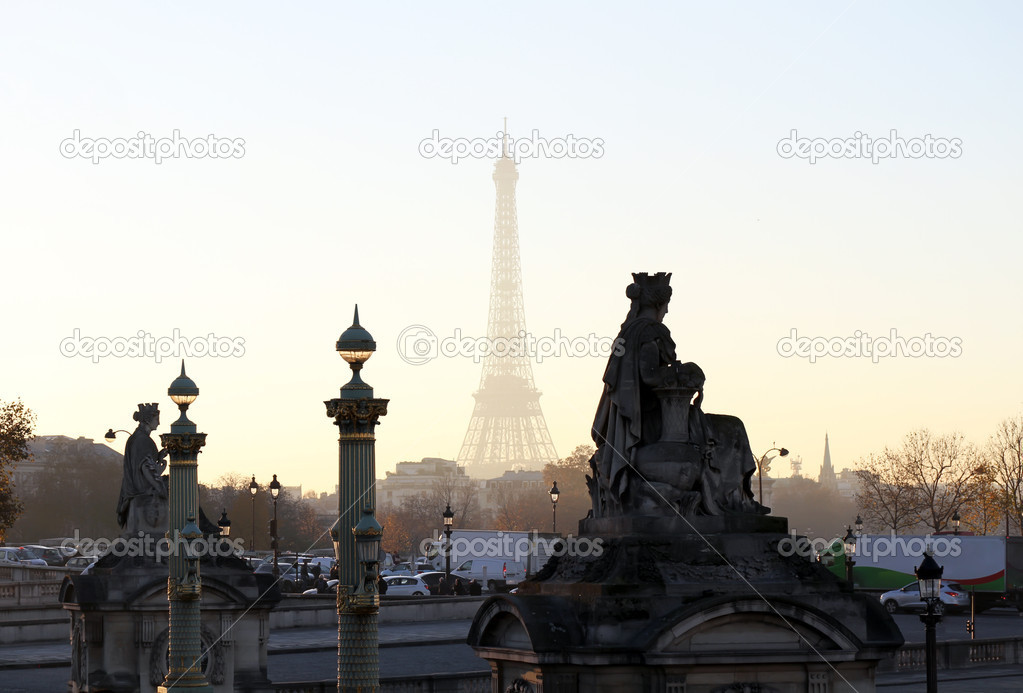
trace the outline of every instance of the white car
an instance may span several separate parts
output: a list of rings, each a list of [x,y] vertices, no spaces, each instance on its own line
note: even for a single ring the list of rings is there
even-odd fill
[[[914,581],[899,589],[888,591],[880,596],[881,603],[889,613],[896,613],[902,611],[926,610],[926,606],[920,595],[918,582]],[[969,608],[969,593],[958,583],[942,580],[939,595],[940,601],[935,604],[935,613],[942,614],[947,610],[960,612]]]
[[[385,581],[387,585],[386,596],[424,596],[430,594],[430,590],[426,582],[421,578],[417,576],[397,576],[385,577]]]
[[[35,557],[30,552],[25,549],[12,547],[0,547],[0,564],[9,565],[28,565],[47,566],[46,561]]]

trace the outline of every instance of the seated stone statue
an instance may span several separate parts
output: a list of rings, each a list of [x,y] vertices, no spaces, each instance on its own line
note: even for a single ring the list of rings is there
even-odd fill
[[[591,432],[597,449],[590,462],[592,476],[586,477],[593,503],[592,517],[638,514],[720,515],[729,512],[768,512],[753,500],[750,481],[756,465],[743,424],[738,418],[703,413],[704,373],[695,363],[681,363],[676,359],[675,344],[663,322],[671,295],[670,273],[638,273],[626,293],[633,303],[619,334],[603,378],[604,387]]]
[[[162,534],[168,531],[168,494],[167,477],[163,475],[166,465],[167,450],[159,450],[150,435],[159,425],[159,412],[157,404],[139,404],[132,418],[140,424],[127,440],[124,455],[122,485],[117,508],[118,523],[127,537],[137,536],[138,530],[148,534]]]

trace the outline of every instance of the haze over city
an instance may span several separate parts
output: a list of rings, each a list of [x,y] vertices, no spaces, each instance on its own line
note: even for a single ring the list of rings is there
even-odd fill
[[[234,472],[330,492],[337,482],[337,433],[323,406],[351,376],[333,346],[355,307],[379,346],[362,375],[391,405],[377,432],[377,476],[404,460],[457,456],[472,412],[482,364],[462,355],[412,365],[402,358],[409,327],[424,326],[437,338],[486,336],[495,199],[492,158],[424,156],[424,139],[495,138],[507,116],[510,137],[600,140],[600,155],[522,158],[517,199],[526,324],[536,338],[614,338],[630,306],[624,292],[633,272],[672,272],[674,293],[667,318],[682,361],[696,361],[707,375],[705,410],[741,416],[755,453],[783,444],[816,476],[826,433],[839,470],[923,426],[983,443],[1001,420],[1021,412],[1023,373],[1018,366],[1021,233],[1012,202],[1019,196],[1020,112],[1017,5],[903,4],[815,5],[630,7],[628,18],[613,5],[563,5],[500,16],[471,4],[423,7],[409,2],[385,14],[367,7],[318,4],[288,9],[256,4],[203,6],[203,20],[156,6],[65,7],[58,15],[31,5],[10,6],[0,36],[0,59],[19,68],[0,75],[9,107],[0,113],[6,294],[11,312],[0,353],[7,367],[0,399],[20,398],[38,414],[37,434],[101,437],[108,428],[130,429],[137,402],[160,402],[163,433],[176,414],[165,392],[184,360],[201,393],[188,414],[209,437],[198,467],[201,482]],[[587,442],[607,356],[561,356],[532,363],[546,421],[559,456]],[[219,158],[68,158],[61,145],[78,131],[81,138],[225,138],[237,148]],[[221,338],[235,341],[225,357],[90,358],[61,350],[77,329],[85,337]],[[795,329],[797,337],[942,339],[959,349],[944,355],[785,357],[778,350]],[[958,155],[819,158],[783,154],[794,137],[863,141],[863,137],[958,141]]]

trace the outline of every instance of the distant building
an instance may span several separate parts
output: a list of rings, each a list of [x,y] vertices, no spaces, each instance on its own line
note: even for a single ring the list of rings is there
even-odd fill
[[[22,494],[31,490],[37,486],[42,475],[57,473],[64,467],[84,458],[95,458],[107,461],[112,465],[123,465],[123,455],[104,444],[95,443],[93,439],[84,437],[73,438],[61,435],[38,436],[27,444],[33,458],[14,463],[11,475],[12,481],[18,493]]]
[[[404,499],[430,492],[436,485],[449,485],[468,480],[464,467],[460,467],[455,461],[438,458],[424,458],[418,462],[408,461],[398,462],[394,472],[385,472],[385,479],[378,479],[376,487],[377,502],[380,507],[392,506],[397,507],[401,505]]]
[[[500,507],[502,498],[508,498],[520,492],[531,494],[535,493],[539,497],[546,497],[548,490],[544,481],[543,471],[509,470],[500,477],[487,480],[483,483],[480,492],[479,504],[482,509],[493,511]]]
[[[861,482],[855,470],[848,469],[844,469],[837,474],[836,485],[836,489],[839,495],[854,501],[861,488]]]

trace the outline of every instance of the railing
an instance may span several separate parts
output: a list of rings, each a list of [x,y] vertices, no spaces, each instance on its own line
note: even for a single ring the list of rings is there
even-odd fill
[[[467,672],[466,673],[440,674],[426,676],[381,678],[379,692],[384,693],[490,693],[492,686],[491,673]],[[274,693],[335,693],[337,689],[337,680],[279,683],[273,683]]]
[[[971,640],[941,641],[936,644],[936,663],[938,669],[959,669],[973,666],[996,665],[1011,665],[1023,663],[1023,638],[995,638]],[[885,673],[921,670],[926,668],[926,649],[924,643],[908,643],[898,650],[893,659],[880,662],[878,669],[878,673]]]
[[[58,605],[58,601],[61,582],[43,581],[0,582],[0,606],[7,608],[22,606]]]
[[[19,565],[0,566],[0,583],[28,581],[55,581],[59,583],[67,575],[81,572],[81,570],[72,568],[49,566]]]

